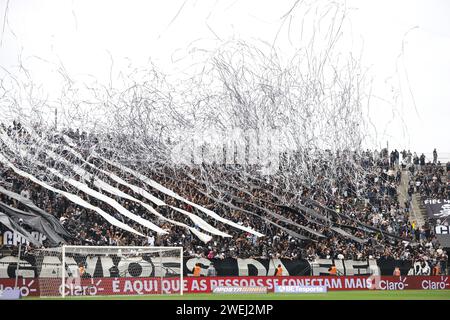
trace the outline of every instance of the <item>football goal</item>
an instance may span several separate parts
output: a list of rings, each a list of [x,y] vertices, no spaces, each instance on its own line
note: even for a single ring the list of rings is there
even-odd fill
[[[40,249],[33,252],[39,285],[39,293],[41,297],[98,296],[123,295],[183,294],[183,247],[113,246],[64,246],[60,247]]]

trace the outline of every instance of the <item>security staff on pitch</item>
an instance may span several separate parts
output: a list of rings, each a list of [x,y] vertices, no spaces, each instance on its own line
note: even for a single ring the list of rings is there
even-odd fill
[[[83,277],[84,273],[85,275],[85,268],[81,262],[79,265],[78,272],[79,270],[79,276],[80,278]]]
[[[201,270],[200,263],[196,263],[195,267],[193,269],[193,276],[195,277],[199,277],[200,275]]]
[[[281,265],[280,263],[276,269],[275,274],[275,276],[282,276],[283,270]]]
[[[330,275],[335,276],[337,275],[337,269],[335,265],[333,264],[328,270],[330,273]]]
[[[441,273],[440,266],[438,262],[433,268],[432,271],[432,275],[440,275]]]

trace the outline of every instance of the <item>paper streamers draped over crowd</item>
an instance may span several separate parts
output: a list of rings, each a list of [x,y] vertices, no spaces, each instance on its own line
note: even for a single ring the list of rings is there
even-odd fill
[[[354,212],[343,212],[341,202],[333,202],[337,191],[363,202],[368,177],[376,171],[367,169],[362,143],[369,138],[363,110],[371,95],[366,82],[366,69],[351,54],[345,55],[338,48],[346,20],[346,7],[339,4],[311,4],[308,8],[297,2],[283,19],[303,16],[314,32],[325,20],[329,25],[328,31],[293,44],[291,53],[281,54],[275,44],[237,40],[224,41],[214,49],[187,48],[192,64],[177,75],[166,74],[151,64],[145,68],[121,71],[115,84],[79,83],[61,68],[64,84],[57,106],[36,95],[31,78],[24,71],[25,79],[6,76],[0,89],[0,110],[4,111],[0,132],[0,161],[2,166],[16,175],[66,199],[71,203],[69,212],[61,212],[61,221],[84,215],[76,207],[100,216],[112,226],[134,236],[145,237],[156,234],[176,245],[179,237],[208,244],[248,243],[254,247],[269,234],[268,244],[275,247],[280,235],[287,235],[294,245],[302,241],[316,242],[338,236],[362,246],[376,233],[384,239],[404,239],[376,226],[370,226]],[[55,244],[67,231],[47,217],[48,213],[34,209],[42,218],[42,229]],[[98,234],[107,237],[96,221],[83,217]],[[52,224],[55,234],[48,231],[47,224]],[[108,234],[113,239],[116,233],[111,229]],[[4,215],[1,220],[13,227]],[[8,210],[10,216],[20,211]]]

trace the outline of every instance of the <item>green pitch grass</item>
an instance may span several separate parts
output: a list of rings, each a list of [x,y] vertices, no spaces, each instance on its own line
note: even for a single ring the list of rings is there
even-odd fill
[[[327,293],[317,294],[277,294],[273,293],[263,294],[186,294],[182,296],[178,295],[117,296],[96,296],[68,297],[64,299],[71,300],[161,300],[450,300],[450,290],[429,290],[406,290],[404,291],[332,291]],[[40,299],[31,297],[25,299]],[[50,298],[43,298],[44,301]],[[63,298],[56,298],[59,300]]]

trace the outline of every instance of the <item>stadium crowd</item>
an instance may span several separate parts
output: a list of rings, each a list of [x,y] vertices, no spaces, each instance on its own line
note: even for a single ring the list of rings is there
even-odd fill
[[[348,152],[319,157],[311,171],[319,177],[314,184],[306,186],[300,183],[287,188],[282,173],[268,177],[257,174],[248,175],[237,166],[211,164],[173,167],[163,164],[151,168],[136,163],[133,168],[192,202],[215,212],[224,218],[263,233],[264,237],[257,237],[217,221],[186,203],[150,187],[138,179],[95,157],[88,159],[97,167],[120,176],[129,183],[143,188],[166,203],[166,206],[157,206],[123,185],[118,184],[102,173],[86,166],[92,175],[152,206],[164,216],[201,230],[198,226],[186,216],[168,206],[174,206],[196,214],[214,227],[232,236],[230,237],[213,236],[206,244],[186,229],[153,216],[138,203],[110,194],[78,176],[69,165],[56,162],[41,151],[36,151],[36,156],[42,162],[112,198],[129,211],[151,221],[169,233],[165,235],[156,233],[121,215],[109,205],[48,174],[24,158],[15,157],[14,152],[2,143],[0,150],[21,169],[34,168],[32,174],[56,188],[75,194],[147,236],[143,238],[113,226],[100,216],[19,175],[0,163],[0,186],[31,200],[35,205],[56,217],[71,236],[64,240],[73,245],[128,245],[183,246],[185,255],[221,259],[230,257],[305,258],[311,260],[322,258],[363,260],[367,258],[424,261],[435,265],[448,260],[446,253],[440,246],[429,223],[419,228],[409,217],[412,193],[417,192],[428,197],[449,198],[448,180],[449,164],[445,167],[435,161],[426,163],[424,155],[418,156],[405,151],[366,151],[359,154]],[[402,176],[402,168],[410,171],[413,178],[409,183],[408,200],[400,204],[398,191]],[[85,134],[70,130],[65,133],[75,141],[84,141],[77,150],[83,155],[96,142]],[[0,193],[0,201],[12,207],[25,211],[30,209],[22,203]],[[12,138],[28,135],[18,122],[11,127],[2,129]],[[320,173],[332,166],[339,176],[331,183],[320,177]],[[350,162],[357,164],[364,174],[359,180],[351,176],[347,167]],[[59,153],[74,164],[83,164],[75,157],[60,148]],[[54,143],[65,144],[61,136],[49,137]],[[280,164],[279,173],[290,169]],[[341,161],[332,161],[337,156]],[[49,246],[45,240],[42,246]]]

